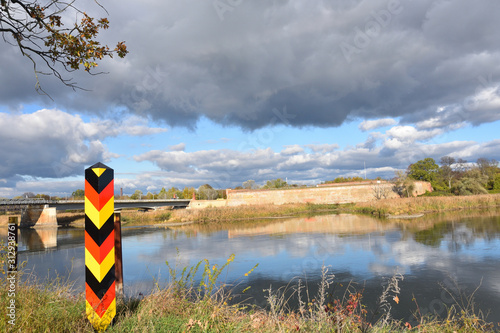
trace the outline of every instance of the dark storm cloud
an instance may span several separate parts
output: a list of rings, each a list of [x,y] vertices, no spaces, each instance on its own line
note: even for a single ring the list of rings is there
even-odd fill
[[[234,124],[253,130],[273,123],[272,110],[286,108],[293,117],[288,120],[292,126],[336,126],[356,117],[371,119],[401,116],[403,123],[413,123],[437,117],[436,126],[446,126],[459,120],[476,124],[498,120],[499,106],[496,102],[500,80],[500,34],[500,2],[491,0],[473,2],[465,0],[424,0],[318,1],[313,5],[298,0],[280,1],[149,1],[138,6],[134,1],[110,1],[106,4],[112,27],[103,36],[106,42],[126,41],[131,53],[123,60],[106,60],[98,68],[110,74],[94,77],[75,72],[75,81],[93,91],[73,93],[51,78],[44,77],[42,83],[59,107],[109,116],[112,111],[130,112],[177,125],[194,127],[202,115],[222,124]],[[0,52],[2,61],[0,85],[7,88],[0,93],[2,103],[11,106],[36,100],[49,106],[51,101],[36,94],[33,89],[34,79],[28,62],[5,45]],[[483,95],[488,88],[494,92],[488,96]]]

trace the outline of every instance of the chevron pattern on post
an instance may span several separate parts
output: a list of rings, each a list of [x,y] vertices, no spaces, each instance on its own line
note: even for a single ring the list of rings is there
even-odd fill
[[[116,313],[115,282],[114,214],[114,171],[102,163],[98,163],[85,170],[85,251],[86,311],[88,319],[97,331],[104,331],[111,323]]]

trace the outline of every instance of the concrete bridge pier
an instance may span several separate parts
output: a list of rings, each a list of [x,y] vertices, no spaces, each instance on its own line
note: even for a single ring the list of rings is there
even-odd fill
[[[24,228],[28,228],[32,227],[36,228],[47,227],[57,227],[56,208],[54,207],[50,207],[47,205],[42,206],[29,206],[22,211],[20,227]]]

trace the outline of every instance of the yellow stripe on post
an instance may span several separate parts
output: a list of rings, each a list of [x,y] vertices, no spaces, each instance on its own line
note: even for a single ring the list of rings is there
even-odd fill
[[[113,248],[100,265],[90,252],[85,248],[85,262],[87,267],[93,274],[100,283],[102,280],[113,266],[115,263],[115,252]]]
[[[114,198],[111,198],[100,211],[93,205],[87,197],[85,199],[85,213],[96,226],[99,230],[102,226],[109,218],[114,212]]]
[[[93,325],[94,329],[100,332],[106,330],[109,325],[112,321],[116,314],[116,300],[113,300],[105,312],[101,317],[94,309],[92,305],[86,300],[86,313],[89,320]]]

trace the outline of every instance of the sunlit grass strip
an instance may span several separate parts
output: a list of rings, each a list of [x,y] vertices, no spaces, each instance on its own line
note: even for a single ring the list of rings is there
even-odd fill
[[[213,222],[241,221],[246,220],[270,218],[279,218],[315,214],[327,212],[334,212],[339,210],[339,204],[333,204],[329,205],[325,204],[318,205],[314,204],[288,204],[286,205],[262,205],[229,207],[211,207],[200,209],[178,209],[166,212],[161,210],[143,213],[135,211],[122,211],[122,219],[127,223],[136,225],[141,224],[173,223],[194,222],[198,223]]]
[[[406,198],[387,199],[363,203],[358,203],[352,206],[351,210],[354,212],[372,213],[375,215],[382,215],[388,214],[395,215],[425,213],[467,209],[500,207],[500,194],[484,194],[486,195],[462,196],[428,197]]]

